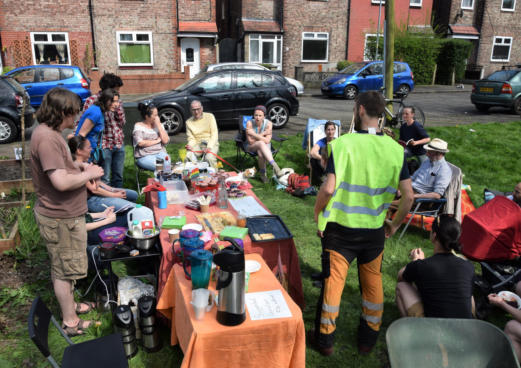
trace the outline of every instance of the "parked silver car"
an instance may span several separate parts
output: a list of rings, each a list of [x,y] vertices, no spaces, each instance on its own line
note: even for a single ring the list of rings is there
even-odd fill
[[[238,62],[228,62],[226,63],[221,63],[208,65],[204,70],[209,72],[210,71],[220,70],[227,69],[250,69],[265,70],[269,70],[269,69],[259,64],[254,63]],[[299,96],[304,93],[304,87],[302,83],[295,79],[287,77],[283,77],[294,87],[296,95]]]

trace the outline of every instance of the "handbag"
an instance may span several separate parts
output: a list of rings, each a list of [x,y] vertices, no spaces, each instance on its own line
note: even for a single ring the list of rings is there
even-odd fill
[[[91,154],[91,162],[97,165],[101,166],[103,165],[104,157],[104,153],[102,147],[102,139],[103,131],[101,131],[98,137],[98,143],[96,147]]]

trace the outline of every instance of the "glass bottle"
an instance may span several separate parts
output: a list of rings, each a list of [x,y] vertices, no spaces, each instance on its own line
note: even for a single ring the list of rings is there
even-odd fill
[[[219,180],[218,204],[218,208],[224,209],[228,208],[228,196],[226,188],[226,184],[224,178],[221,177]]]

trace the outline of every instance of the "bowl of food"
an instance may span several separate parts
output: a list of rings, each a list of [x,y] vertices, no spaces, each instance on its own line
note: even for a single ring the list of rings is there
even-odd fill
[[[127,231],[126,236],[128,240],[128,241],[133,248],[137,248],[139,250],[146,251],[151,249],[154,245],[158,239],[160,232],[161,231],[156,230],[154,234],[146,236],[140,237],[135,237],[131,235],[130,231]]]
[[[521,298],[516,294],[512,292],[508,291],[502,291],[498,293],[498,296],[502,298],[506,303],[515,308],[520,309],[521,309]]]

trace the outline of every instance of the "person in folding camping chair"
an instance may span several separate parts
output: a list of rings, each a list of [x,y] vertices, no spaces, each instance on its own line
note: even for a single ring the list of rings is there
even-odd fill
[[[375,91],[363,93],[357,96],[354,109],[356,133],[346,134],[332,141],[329,146],[330,153],[326,170],[327,177],[317,196],[314,211],[315,220],[318,224],[317,234],[321,239],[323,249],[322,256],[322,289],[317,304],[315,323],[315,331],[308,331],[307,340],[320,354],[328,356],[332,354],[336,327],[336,320],[339,316],[340,304],[348,271],[354,260],[357,259],[362,301],[362,309],[358,330],[358,351],[362,354],[369,353],[376,343],[382,321],[384,300],[381,270],[385,239],[394,234],[408,212],[413,202],[413,193],[402,146],[380,131],[378,121],[384,110],[385,102],[381,94]],[[402,198],[395,218],[391,221],[385,221],[387,210],[399,187],[402,193]]]
[[[216,168],[217,166],[217,159],[215,155],[218,154],[219,148],[217,123],[213,114],[209,113],[203,112],[203,106],[199,100],[193,100],[190,106],[192,115],[186,122],[187,143],[186,145],[187,153],[186,158],[190,161],[195,163],[200,159],[207,162],[211,167]]]
[[[246,125],[246,135],[247,143],[246,150],[250,152],[256,152],[258,156],[258,163],[260,180],[264,183],[268,183],[268,178],[266,174],[266,161],[273,167],[273,172],[278,178],[282,174],[281,170],[275,161],[271,152],[272,124],[267,118],[265,120],[266,108],[260,105],[255,107],[254,111],[253,120],[249,120]]]
[[[324,176],[327,163],[327,146],[331,141],[335,139],[336,135],[336,124],[331,121],[327,121],[324,126],[324,129],[326,136],[315,143],[311,149],[310,154],[310,162],[312,174],[311,182],[315,182]]]

